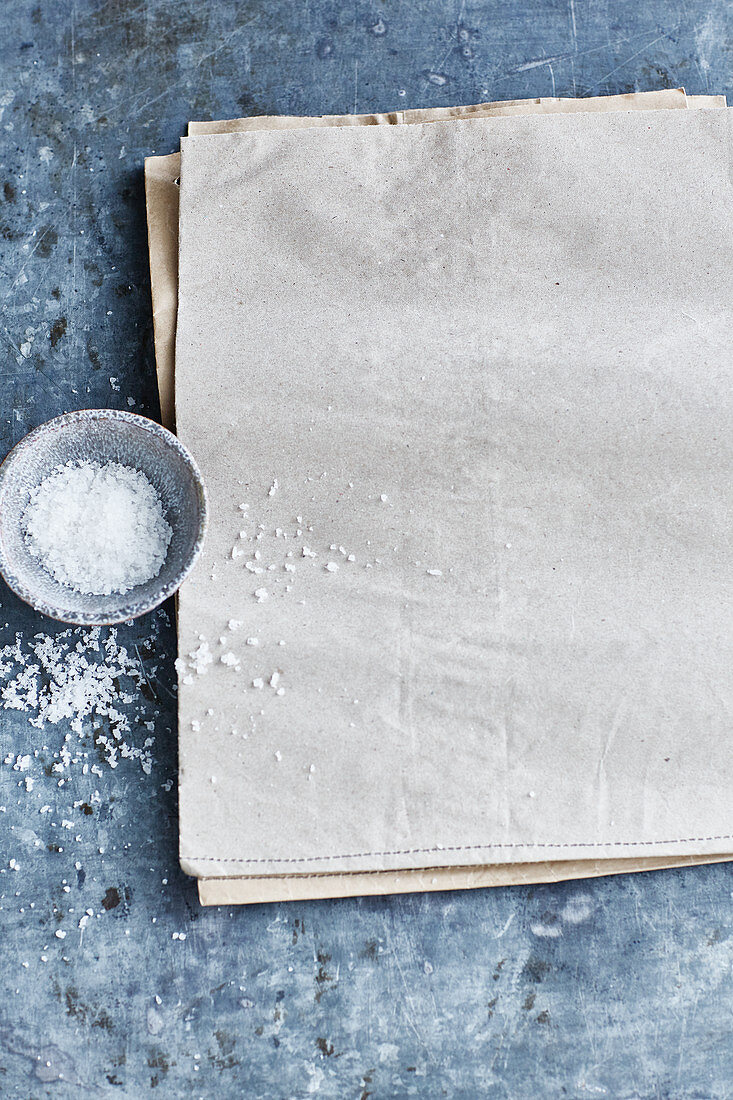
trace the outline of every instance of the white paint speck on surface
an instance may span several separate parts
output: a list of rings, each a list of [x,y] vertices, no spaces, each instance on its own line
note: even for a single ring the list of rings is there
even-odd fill
[[[575,897],[570,898],[563,907],[560,914],[563,921],[574,925],[582,923],[589,919],[593,915],[594,909],[594,905],[592,897],[587,894],[580,894]]]
[[[561,926],[557,923],[546,923],[542,921],[539,921],[530,923],[530,929],[535,936],[542,938],[558,938],[563,935]]]

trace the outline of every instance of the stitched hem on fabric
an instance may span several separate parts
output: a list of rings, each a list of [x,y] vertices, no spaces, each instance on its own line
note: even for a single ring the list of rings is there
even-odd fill
[[[549,849],[624,847],[632,847],[696,843],[725,840],[733,840],[733,834],[724,835],[641,841],[550,842],[529,842],[499,843],[376,851],[303,857],[217,857],[191,856],[181,853],[179,858],[194,862],[237,863],[255,864],[306,863],[334,860],[405,855],[418,855],[422,854],[493,849],[511,849],[526,848]]]

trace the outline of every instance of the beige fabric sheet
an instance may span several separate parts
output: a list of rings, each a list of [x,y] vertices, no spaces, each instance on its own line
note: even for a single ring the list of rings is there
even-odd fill
[[[181,682],[181,841],[183,866],[199,876],[248,868],[263,875],[325,868],[343,873],[568,858],[725,854],[730,843],[727,689],[731,654],[727,525],[730,489],[729,114],[714,111],[517,118],[415,126],[198,136],[183,143],[177,390],[179,436],[196,452],[209,486],[213,518],[206,558],[179,595],[180,653],[191,654],[200,634],[217,646],[229,612],[261,640],[257,653],[227,637],[243,673],[221,663]],[[229,554],[237,533],[237,493],[250,499],[248,537],[263,564],[249,572]],[[285,573],[287,536],[314,549]],[[253,721],[248,743],[232,742],[229,726]],[[301,513],[305,532],[290,530]]]
[[[706,861],[712,857],[688,857],[652,859],[641,858],[552,862],[476,869],[434,868],[428,872],[408,871],[342,875],[322,874],[310,876],[298,875],[202,880],[200,893],[205,904],[267,900],[283,897],[339,896],[358,893],[451,888],[505,884],[512,881],[551,881],[559,878],[578,877]],[[178,154],[165,158],[149,158],[146,164],[146,181],[150,232],[151,262],[156,335],[156,350],[161,388],[161,402],[167,422],[172,423],[173,334],[177,291],[176,268],[176,242],[178,191],[175,181],[179,171]],[[723,105],[722,97],[699,97],[695,106]],[[475,108],[455,109],[449,114],[490,112],[494,104]],[[679,106],[679,98],[663,94],[657,106]],[[402,112],[401,121],[419,121],[424,112]],[[577,105],[599,109],[595,101],[582,101]],[[229,123],[231,129],[250,121]],[[259,120],[250,120],[256,125],[263,125]],[[291,120],[306,124],[311,120]]]

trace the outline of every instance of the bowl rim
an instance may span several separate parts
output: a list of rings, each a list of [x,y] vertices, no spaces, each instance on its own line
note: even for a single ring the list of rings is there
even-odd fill
[[[64,413],[37,426],[16,443],[0,464],[0,573],[8,586],[20,599],[45,616],[59,622],[85,626],[101,626],[118,624],[138,617],[158,607],[176,592],[191,571],[201,552],[208,527],[209,516],[208,495],[204,481],[196,461],[177,436],[155,420],[126,410],[90,408]],[[179,455],[192,472],[198,500],[198,532],[183,566],[174,578],[145,600],[133,600],[111,613],[93,615],[45,603],[16,576],[8,559],[2,534],[2,498],[12,475],[13,466],[24,453],[31,450],[39,438],[73,423],[107,420],[122,421],[160,438]]]

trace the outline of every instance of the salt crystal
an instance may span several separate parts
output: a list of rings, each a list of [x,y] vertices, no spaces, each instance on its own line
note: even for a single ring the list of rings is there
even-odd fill
[[[436,569],[427,569],[427,574],[431,576],[442,576],[442,570]]]
[[[99,626],[88,630],[70,629],[51,637],[39,633],[24,646],[19,634],[14,645],[0,648],[0,707],[28,713],[29,725],[42,730],[48,724],[69,723],[70,728],[53,769],[54,774],[62,773],[74,763],[80,763],[83,774],[87,774],[90,768],[66,744],[76,734],[80,739],[87,734],[85,719],[93,718],[107,730],[107,735],[98,737],[98,743],[111,767],[116,766],[119,755],[138,759],[145,773],[149,774],[153,760],[148,748],[129,747],[123,737],[130,731],[130,720],[119,705],[134,702],[134,691],[141,682],[140,666],[117,641],[117,631],[111,628],[103,637]],[[96,764],[90,770],[101,777],[103,773]],[[39,812],[49,812],[45,806]]]
[[[101,594],[122,593],[157,576],[164,562],[173,531],[165,518],[159,495],[141,471],[114,462],[103,464],[82,461],[57,467],[33,490],[22,518],[28,549],[59,582],[83,593]]]
[[[261,603],[268,599],[269,594],[265,588],[259,588],[254,593],[255,597],[259,603]]]
[[[227,652],[222,655],[220,659],[221,663],[227,666],[234,666],[239,662],[235,654],[231,652]]]
[[[237,630],[242,624],[241,621],[230,619],[228,622],[228,629],[233,632]]]
[[[255,647],[259,645],[259,639],[255,637],[249,637],[246,639],[246,643],[248,646]]]
[[[338,571],[339,567],[337,563],[333,562],[329,562],[325,565],[325,569],[330,572],[334,572]]]
[[[268,496],[274,496],[277,491],[279,486],[278,484],[278,480],[275,478],[268,492]]]
[[[317,556],[316,553],[311,550],[307,547],[303,545],[302,551],[302,555],[304,558],[307,557],[315,558]]]

